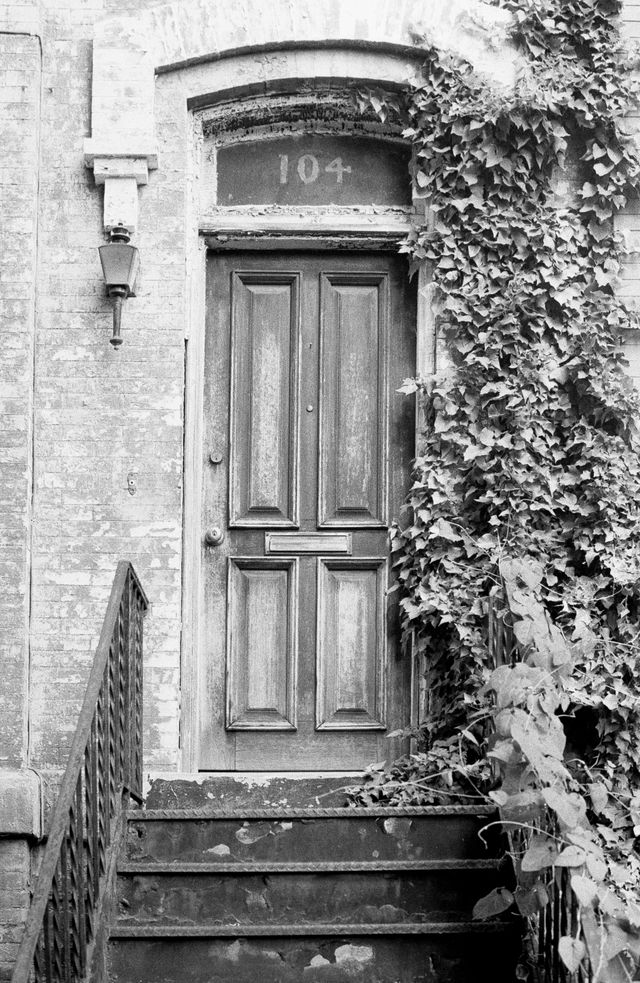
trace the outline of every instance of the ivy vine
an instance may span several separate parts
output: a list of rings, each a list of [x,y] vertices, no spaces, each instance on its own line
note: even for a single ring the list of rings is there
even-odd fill
[[[450,796],[488,795],[517,821],[532,824],[545,809],[558,827],[555,837],[538,832],[518,865],[520,892],[478,910],[482,917],[514,902],[526,913],[544,904],[544,872],[559,863],[572,867],[577,898],[596,913],[603,936],[603,960],[626,974],[640,953],[640,862],[636,849],[640,835],[640,451],[640,398],[627,377],[620,339],[638,320],[615,293],[626,245],[612,218],[640,189],[640,155],[625,120],[638,101],[634,56],[623,47],[617,25],[621,0],[496,0],[513,14],[512,41],[525,56],[526,67],[510,90],[496,89],[464,62],[429,50],[422,84],[394,100],[381,92],[362,94],[361,103],[384,118],[396,113],[411,144],[413,193],[426,201],[431,222],[416,225],[403,247],[414,269],[427,266],[447,368],[431,378],[407,381],[403,389],[422,400],[426,423],[408,503],[410,519],[391,530],[405,647],[425,664],[430,710],[416,753],[386,769],[374,768],[359,800],[428,803]],[[495,583],[505,590],[523,658],[518,664],[494,669],[487,663],[486,598]],[[567,939],[560,954],[573,972],[585,954],[576,940]]]

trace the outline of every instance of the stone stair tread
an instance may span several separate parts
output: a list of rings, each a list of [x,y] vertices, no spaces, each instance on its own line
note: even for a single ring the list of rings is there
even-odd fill
[[[394,935],[478,934],[510,932],[518,928],[517,924],[511,921],[497,920],[489,922],[467,921],[436,921],[361,923],[350,923],[344,924],[339,922],[274,924],[270,923],[258,924],[241,923],[201,925],[165,924],[121,921],[112,928],[111,939],[142,938],[246,937],[333,936]]]
[[[449,816],[467,816],[488,817],[496,814],[496,807],[476,805],[461,805],[457,806],[384,806],[288,807],[262,807],[250,809],[245,806],[231,807],[199,807],[160,809],[129,809],[127,815],[130,821],[185,820],[272,819],[367,818],[417,816],[445,818]]]
[[[256,860],[244,862],[192,862],[122,861],[117,869],[120,875],[151,874],[170,874],[273,873],[294,873],[369,872],[394,871],[400,872],[450,870],[497,870],[503,861],[499,858],[481,859],[455,859],[344,861],[272,861]]]
[[[493,821],[496,813],[488,810],[478,816],[478,808],[463,807],[463,812],[433,812],[434,807],[369,809],[365,808],[307,809],[298,806],[290,810],[254,809],[249,817],[247,810],[155,810],[151,813],[135,813],[130,820],[126,854],[129,862],[160,863],[205,863],[277,861],[350,861],[442,858],[479,859],[502,854],[503,845]]]

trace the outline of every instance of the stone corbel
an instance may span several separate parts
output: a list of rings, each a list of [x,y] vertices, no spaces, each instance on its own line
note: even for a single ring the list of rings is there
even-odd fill
[[[104,187],[103,222],[105,232],[109,235],[114,228],[125,228],[131,236],[138,230],[138,187],[148,183],[149,164],[147,157],[96,157],[91,161],[96,185]]]

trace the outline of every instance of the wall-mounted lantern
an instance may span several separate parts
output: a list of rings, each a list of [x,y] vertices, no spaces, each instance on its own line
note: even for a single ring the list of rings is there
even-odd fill
[[[129,244],[129,233],[125,228],[119,227],[111,230],[111,242],[98,248],[108,295],[114,299],[113,316],[113,335],[109,342],[115,347],[121,345],[123,340],[120,336],[122,304],[124,300],[131,296],[135,296],[134,291],[135,282],[139,267],[139,252],[137,248]]]

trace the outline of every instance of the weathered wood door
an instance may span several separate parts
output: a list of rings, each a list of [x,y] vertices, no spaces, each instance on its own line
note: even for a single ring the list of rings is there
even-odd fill
[[[395,391],[415,369],[415,307],[403,260],[386,254],[253,252],[211,255],[208,269],[204,431],[203,548],[204,615],[200,685],[200,768],[206,769],[275,770],[353,770],[390,755],[386,732],[409,723],[408,661],[399,656],[395,594],[386,595],[390,580],[388,524],[399,513],[406,493],[413,448],[414,419],[411,401]]]

